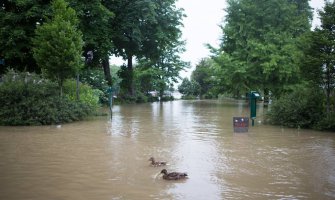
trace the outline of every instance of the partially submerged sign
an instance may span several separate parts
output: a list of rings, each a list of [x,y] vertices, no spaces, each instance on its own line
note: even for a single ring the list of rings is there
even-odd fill
[[[248,132],[249,122],[249,118],[247,117],[233,117],[233,120],[234,132],[238,132],[240,133],[244,132]]]

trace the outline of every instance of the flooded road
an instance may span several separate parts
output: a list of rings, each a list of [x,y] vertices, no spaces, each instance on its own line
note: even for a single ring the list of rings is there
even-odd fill
[[[31,127],[0,127],[0,199],[8,200],[27,199],[41,200],[50,199],[76,200],[89,199],[109,200],[126,199],[162,199],[195,200],[209,199],[213,200],[228,199],[335,199],[335,133],[329,133],[278,127],[263,124],[262,111],[268,109],[258,105],[255,127],[249,127],[249,133],[233,133],[232,118],[236,116],[248,116],[249,112],[245,102],[192,101],[173,101],[175,102],[114,106],[112,120],[108,117],[99,117],[93,120],[62,125],[59,129],[55,126]],[[178,181],[164,181],[159,173],[164,168],[170,171],[188,172],[190,179]],[[167,167],[150,167],[148,160],[151,156],[169,162]]]

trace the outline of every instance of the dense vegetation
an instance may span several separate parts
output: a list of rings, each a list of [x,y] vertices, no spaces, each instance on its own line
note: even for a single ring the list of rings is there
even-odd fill
[[[81,101],[73,100],[73,92],[77,89],[71,84],[65,84],[65,94],[62,96],[59,95],[57,83],[51,81],[43,78],[39,75],[27,73],[17,73],[13,71],[9,71],[3,78],[0,88],[0,125],[35,125],[56,124],[81,120],[93,114],[98,104],[98,98],[95,98],[95,95],[90,95],[90,93],[94,93],[90,86],[81,87],[86,91],[81,94]]]

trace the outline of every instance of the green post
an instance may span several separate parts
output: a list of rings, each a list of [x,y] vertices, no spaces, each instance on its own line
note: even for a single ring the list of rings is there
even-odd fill
[[[252,126],[254,126],[254,121],[256,117],[256,106],[257,100],[260,96],[260,94],[259,93],[255,91],[251,91],[249,94],[250,110],[250,117],[252,120]]]

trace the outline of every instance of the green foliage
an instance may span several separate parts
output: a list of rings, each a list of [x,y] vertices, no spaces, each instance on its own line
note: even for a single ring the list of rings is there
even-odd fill
[[[100,69],[86,69],[81,71],[80,76],[80,81],[89,85],[94,89],[97,89],[101,91],[100,94],[100,102],[106,105],[109,101],[109,91],[110,85],[109,87],[108,83],[105,78],[104,72]],[[113,65],[111,68],[113,84],[112,87],[113,93],[114,95],[118,94],[120,86],[119,85],[121,81],[120,77],[118,77],[118,73],[119,67]]]
[[[84,83],[88,84],[93,87],[91,88],[102,90],[100,91],[104,91],[108,89],[108,85],[106,80],[104,80],[104,76],[103,72],[99,69],[89,69],[81,71],[80,76],[80,81]]]
[[[71,7],[76,11],[79,21],[79,28],[83,34],[84,46],[83,48],[84,52],[83,56],[87,57],[87,51],[93,51],[94,53],[93,59],[91,63],[86,63],[91,67],[100,67],[100,63],[102,59],[109,55],[113,48],[113,43],[111,39],[114,32],[111,25],[114,15],[114,13],[107,8],[104,4],[108,3],[107,1],[99,0],[71,0],[69,2]]]
[[[128,104],[141,103],[145,103],[149,101],[150,96],[148,96],[138,91],[137,93],[136,91],[136,95],[129,95],[122,93],[121,92],[117,99],[114,100],[115,104],[116,103],[124,104],[122,103]]]
[[[194,81],[190,81],[188,78],[184,78],[182,82],[178,88],[178,91],[183,95],[183,99],[185,97],[189,98],[196,97],[200,94],[200,87],[199,83],[198,83]]]
[[[172,85],[177,82],[180,77],[179,76],[180,71],[184,70],[185,68],[189,67],[189,63],[182,61],[178,54],[183,52],[185,50],[179,46],[179,42],[173,46],[167,47],[163,55],[162,54],[158,60],[140,59],[137,68],[136,73],[136,77],[140,82],[140,87],[145,89],[143,92],[155,91],[153,90],[159,91],[159,96],[162,98],[166,90]]]
[[[99,101],[104,104],[107,104],[108,102],[109,95],[108,90],[109,87],[107,82],[104,78],[104,75],[102,71],[98,69],[86,69],[88,70],[83,70],[80,74],[80,80],[82,83],[90,85],[92,88],[100,91],[99,94]]]
[[[10,71],[3,77],[3,81],[0,85],[0,125],[41,125],[65,123],[84,119],[92,114],[94,110],[91,106],[84,103],[72,101],[68,98],[59,96],[56,84],[40,77],[38,75],[26,73],[20,73],[20,74]]]
[[[335,1],[331,2],[326,2],[324,10],[319,12],[320,16],[321,23],[321,27],[316,29],[308,35],[306,41],[305,41],[308,45],[304,52],[305,56],[302,60],[302,74],[305,79],[315,85],[319,85],[324,89],[326,96],[326,104],[327,114],[330,114],[332,105],[331,98],[334,94],[335,80],[335,53],[334,49],[335,45]]]
[[[151,91],[159,90],[158,85],[156,82],[158,78],[159,74],[159,72],[154,68],[147,68],[149,69],[141,68],[136,68],[135,70],[136,84],[136,88],[137,88],[142,92],[146,94],[150,92]]]
[[[334,132],[335,130],[335,113],[332,113],[328,114],[323,116],[323,117],[315,126],[316,129],[326,131],[330,131]]]
[[[191,79],[192,80],[198,83],[200,88],[200,98],[210,99],[215,98],[219,95],[217,94],[224,92],[225,86],[222,84],[224,83],[222,80],[227,77],[222,77],[222,70],[220,66],[215,63],[213,59],[208,58],[204,58],[196,65],[196,69],[192,72]]]
[[[133,71],[128,69],[128,67],[124,65],[123,64],[118,72],[118,76],[119,76],[121,80],[120,85],[120,95],[125,97],[127,96],[131,96],[128,91],[129,87],[128,86],[132,84],[133,84]]]
[[[270,89],[275,95],[279,94],[282,90],[283,85],[291,84],[299,80],[299,71],[298,62],[302,54],[298,44],[299,39],[302,34],[310,29],[311,10],[308,4],[308,0],[299,1],[277,0],[228,0],[227,15],[225,19],[225,23],[222,27],[223,35],[220,49],[216,51],[216,55],[214,59],[223,68],[222,75],[226,80],[224,82],[228,89],[237,94],[238,90],[247,91],[255,88],[259,88],[263,90]]]
[[[322,116],[323,104],[324,100],[322,95],[319,89],[311,88],[307,86],[299,86],[292,91],[286,94],[281,96],[281,98],[274,102],[271,106],[271,110],[268,116],[272,124],[281,125],[291,127],[311,128],[318,123]]]
[[[14,0],[1,0],[0,17],[0,59],[5,59],[5,66],[0,66],[0,74],[4,74],[7,69],[11,68],[22,71],[38,72],[39,71],[33,58],[32,45],[31,39],[34,37],[37,23],[42,23],[44,20],[44,16],[47,16],[50,10],[50,0],[45,0],[41,1],[37,0]]]
[[[133,57],[140,59],[144,59],[150,62],[150,67],[156,67],[166,72],[161,79],[161,82],[166,81],[166,85],[169,85],[169,81],[173,81],[176,77],[175,73],[178,73],[178,68],[182,67],[182,65],[177,65],[177,61],[181,64],[180,59],[176,60],[178,56],[170,56],[171,52],[176,55],[179,53],[184,43],[180,41],[182,24],[181,22],[183,15],[181,9],[176,8],[175,4],[175,0],[164,1],[156,0],[152,1],[138,0],[119,0],[112,3],[107,3],[108,7],[115,15],[113,26],[115,34],[113,38],[112,37],[115,46],[114,53],[128,60],[128,64],[127,65],[128,71],[123,70],[123,81],[121,84],[122,92],[127,94],[125,95],[135,95],[135,85],[132,62]],[[127,81],[125,81],[125,77],[127,77]]]
[[[102,96],[102,91],[101,91],[97,89],[92,89],[91,86],[87,85],[88,84],[79,83],[79,101],[91,107],[96,109],[97,108],[100,106],[99,101],[99,96]],[[64,84],[64,95],[72,101],[76,101],[77,100],[76,93],[76,86],[77,88],[76,80],[72,79],[68,79]]]
[[[62,95],[62,86],[65,79],[74,76],[82,67],[81,53],[83,45],[82,34],[77,28],[78,20],[75,11],[67,5],[64,0],[54,0],[52,3],[52,18],[42,25],[37,27],[36,32],[36,36],[33,41],[35,46],[33,49],[34,53],[34,57],[39,67],[41,67],[50,78],[57,81],[61,90]]]

